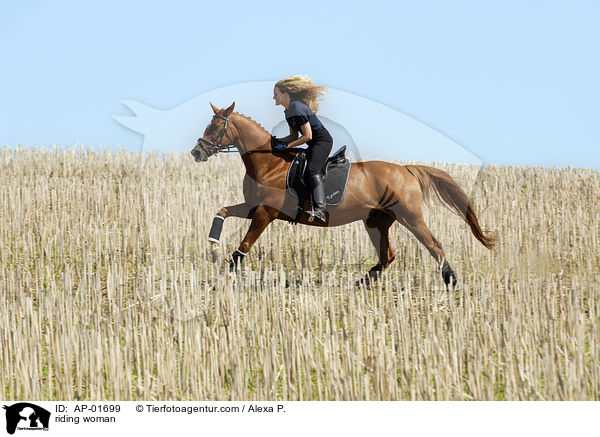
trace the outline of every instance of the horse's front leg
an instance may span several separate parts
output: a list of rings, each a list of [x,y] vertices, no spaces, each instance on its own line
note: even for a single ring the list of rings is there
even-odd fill
[[[279,211],[274,208],[260,204],[252,213],[252,221],[245,237],[240,244],[239,248],[231,255],[230,262],[230,271],[235,271],[240,267],[242,260],[259,237],[266,228],[278,215]]]
[[[208,239],[211,243],[211,251],[210,251],[213,263],[217,261],[219,257],[219,244],[225,218],[230,217],[251,218],[253,207],[245,202],[237,205],[228,206],[221,208],[213,220]]]

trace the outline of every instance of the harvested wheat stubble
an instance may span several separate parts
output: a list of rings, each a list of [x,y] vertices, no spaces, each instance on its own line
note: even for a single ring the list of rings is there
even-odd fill
[[[375,263],[375,252],[361,223],[324,230],[276,222],[267,229],[245,260],[244,270],[234,277],[223,273],[223,263],[211,263],[206,239],[213,216],[220,207],[240,202],[243,167],[238,157],[217,157],[199,165],[187,155],[146,155],[118,151],[77,150],[0,150],[0,235],[0,336],[2,340],[0,390],[5,399],[318,400],[598,400],[600,396],[600,289],[598,196],[600,191],[598,170],[487,167],[477,177],[477,169],[467,165],[436,164],[468,186],[485,229],[497,230],[501,240],[493,253],[476,241],[462,221],[437,203],[428,208],[426,219],[435,235],[440,239],[461,283],[458,291],[445,292],[434,263],[424,248],[398,224],[393,226],[390,238],[398,256],[374,289],[357,291],[353,283]],[[223,258],[237,247],[250,222],[228,218],[223,231]]]

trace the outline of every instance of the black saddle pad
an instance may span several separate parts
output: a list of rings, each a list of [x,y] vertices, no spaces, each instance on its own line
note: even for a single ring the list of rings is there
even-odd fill
[[[349,175],[351,163],[348,160],[345,155],[346,146],[343,146],[332,156],[328,158],[325,169],[324,184],[326,203],[328,205],[338,205],[343,199]],[[311,196],[311,191],[304,180],[304,172],[307,164],[305,152],[302,151],[297,153],[288,171],[286,182],[287,189],[294,197],[308,201]]]

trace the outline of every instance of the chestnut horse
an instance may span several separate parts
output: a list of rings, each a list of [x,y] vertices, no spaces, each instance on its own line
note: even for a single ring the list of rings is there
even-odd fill
[[[488,248],[492,250],[496,239],[494,235],[484,233],[479,224],[477,216],[467,195],[447,173],[432,167],[417,165],[399,165],[380,161],[352,162],[344,198],[339,205],[326,207],[327,222],[323,223],[316,221],[309,222],[306,215],[300,217],[298,223],[315,226],[338,226],[362,220],[379,257],[379,261],[358,284],[375,281],[382,270],[388,267],[396,257],[390,245],[388,232],[392,224],[397,221],[413,233],[440,265],[443,279],[446,285],[456,286],[456,278],[446,258],[440,242],[433,235],[424,220],[422,212],[423,199],[433,194],[455,211],[469,226],[475,238]],[[219,238],[224,218],[237,217],[252,219],[249,230],[230,260],[230,268],[237,268],[245,255],[270,223],[276,219],[295,222],[298,201],[286,191],[286,177],[292,154],[271,152],[271,135],[261,126],[250,118],[234,112],[235,101],[228,109],[218,109],[211,104],[214,114],[211,122],[191,153],[197,162],[206,161],[210,156],[223,151],[238,151],[247,171],[242,185],[245,202],[221,208],[214,220],[210,239],[213,244],[212,259],[216,259]]]

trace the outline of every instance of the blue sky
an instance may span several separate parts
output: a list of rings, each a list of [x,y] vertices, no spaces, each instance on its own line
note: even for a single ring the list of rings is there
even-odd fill
[[[117,123],[112,114],[132,114],[120,102],[127,99],[139,101],[160,109],[170,109],[211,90],[245,82],[275,80],[294,74],[307,74],[318,83],[372,100],[409,116],[443,134],[489,164],[600,167],[600,58],[598,54],[600,3],[589,1],[507,1],[499,2],[453,1],[329,3],[320,1],[286,2],[98,2],[91,5],[81,2],[20,2],[0,5],[0,145],[119,144],[135,151],[143,146],[143,136]],[[394,126],[388,126],[390,136],[394,136]],[[202,130],[208,121],[199,120]],[[265,95],[267,105],[273,96]]]

